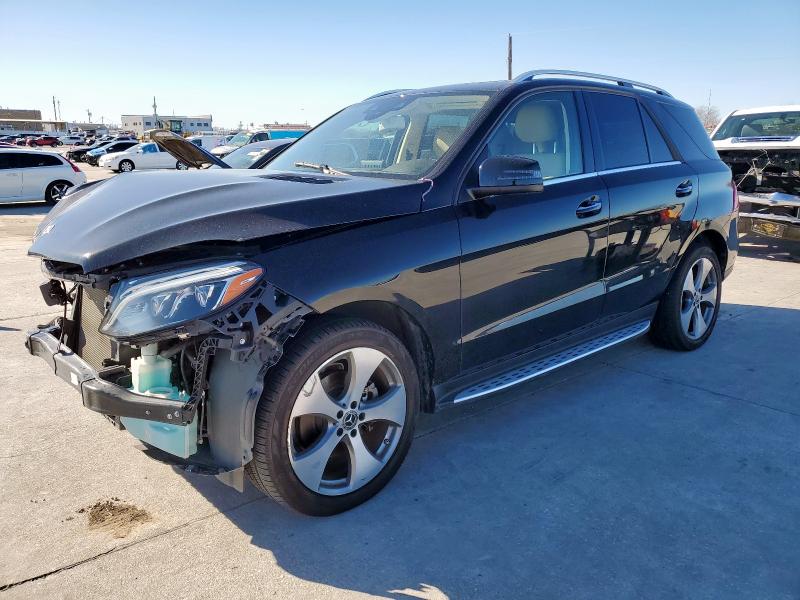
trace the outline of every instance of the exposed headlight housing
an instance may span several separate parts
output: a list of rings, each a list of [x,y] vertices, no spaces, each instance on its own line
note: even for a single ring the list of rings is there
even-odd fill
[[[129,338],[190,322],[208,315],[232,303],[255,285],[263,274],[263,268],[253,263],[238,261],[223,263],[215,263],[153,275],[123,280],[111,288],[113,300],[100,326],[100,332],[116,338]]]

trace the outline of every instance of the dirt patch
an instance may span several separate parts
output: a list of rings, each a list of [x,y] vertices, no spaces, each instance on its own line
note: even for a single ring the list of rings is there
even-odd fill
[[[99,501],[90,506],[82,508],[76,512],[80,514],[87,514],[88,530],[108,531],[116,538],[125,538],[130,534],[134,527],[152,520],[151,516],[148,512],[133,505],[122,501],[118,497]]]

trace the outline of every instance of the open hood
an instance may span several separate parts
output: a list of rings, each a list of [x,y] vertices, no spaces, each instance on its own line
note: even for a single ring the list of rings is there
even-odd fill
[[[416,213],[420,211],[422,196],[432,185],[427,181],[407,181],[365,177],[335,177],[313,172],[291,173],[246,169],[213,169],[187,172],[168,171],[135,172],[117,176],[64,197],[37,227],[29,254],[55,261],[79,266],[85,274],[142,256],[188,244],[209,241],[239,242],[284,233]]]
[[[184,138],[170,131],[162,129],[158,129],[150,132],[150,139],[158,145],[162,150],[167,152],[178,160],[187,165],[198,169],[206,168],[212,165],[216,165],[222,168],[229,168],[231,167],[215,156]]]

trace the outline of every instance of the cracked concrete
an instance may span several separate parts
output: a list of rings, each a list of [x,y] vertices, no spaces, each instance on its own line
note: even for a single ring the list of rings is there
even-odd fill
[[[702,350],[689,354],[667,352],[638,339],[488,399],[421,419],[413,448],[395,480],[372,501],[343,515],[326,519],[306,518],[283,509],[249,488],[241,495],[212,479],[178,473],[143,456],[129,435],[114,430],[103,418],[82,408],[76,393],[23,350],[24,332],[52,313],[40,314],[38,264],[24,256],[26,230],[15,215],[12,236],[0,215],[0,272],[9,284],[0,288],[0,580],[7,598],[224,597],[332,598],[374,596],[398,598],[621,597],[796,598],[800,593],[800,369],[796,369],[800,333],[800,265],[785,260],[779,248],[748,245],[724,288],[722,314],[713,337]],[[112,495],[146,510],[153,516],[123,539],[88,530],[77,510]]]

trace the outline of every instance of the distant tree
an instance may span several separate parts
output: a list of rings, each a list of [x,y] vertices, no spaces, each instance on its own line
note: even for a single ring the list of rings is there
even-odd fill
[[[715,128],[720,121],[720,116],[719,109],[715,106],[709,105],[699,106],[694,108],[705,129],[710,132]]]

